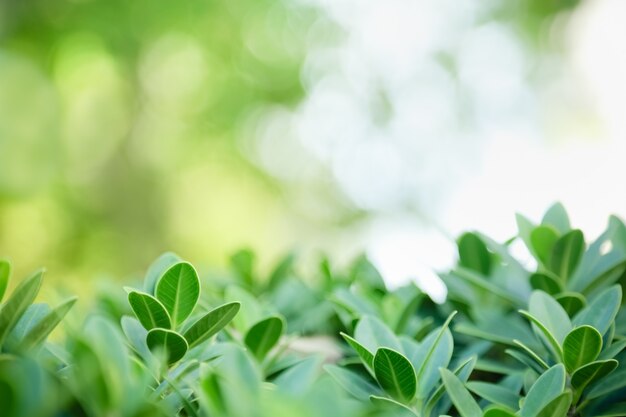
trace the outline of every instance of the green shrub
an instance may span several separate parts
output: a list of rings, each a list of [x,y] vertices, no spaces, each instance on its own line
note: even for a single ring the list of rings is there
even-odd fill
[[[441,275],[449,290],[446,303],[436,304],[413,284],[389,291],[377,270],[364,256],[342,271],[323,258],[317,273],[303,277],[296,268],[296,255],[286,255],[267,276],[257,272],[254,255],[245,249],[232,256],[230,273],[199,276],[192,265],[169,252],[151,264],[138,288],[99,293],[94,307],[72,313],[72,323],[51,334],[76,303],[73,297],[56,307],[35,303],[44,275],[41,271],[24,280],[5,298],[11,265],[0,260],[0,415],[9,417],[54,416],[324,416],[599,417],[626,416],[626,317],[622,295],[626,274],[626,226],[613,216],[605,232],[588,245],[582,232],[572,228],[564,208],[556,203],[537,226],[523,216],[518,216],[519,235],[501,244],[475,231],[458,237],[458,264]],[[511,254],[514,242],[524,242],[530,257],[522,262]]]

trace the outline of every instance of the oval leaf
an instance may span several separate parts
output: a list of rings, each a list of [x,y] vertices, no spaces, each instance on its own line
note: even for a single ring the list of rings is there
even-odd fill
[[[592,362],[580,368],[573,373],[571,380],[571,384],[577,391],[581,391],[589,384],[611,373],[618,366],[618,362],[613,359],[608,360]]]
[[[551,273],[544,273],[538,272],[530,275],[530,282],[533,289],[537,290],[541,290],[551,295],[554,295],[559,293],[563,290],[561,282]]]
[[[146,340],[148,347],[153,351],[160,348],[165,349],[168,360],[168,364],[173,364],[182,358],[188,350],[188,345],[185,339],[181,335],[176,332],[171,330],[154,328],[148,332]]]
[[[491,256],[485,243],[474,233],[465,233],[459,238],[458,243],[459,260],[461,265],[468,268],[487,276],[489,275],[491,268]]]
[[[212,310],[194,323],[184,334],[184,336],[188,343],[191,349],[211,337],[225,327],[237,314],[241,305],[239,302],[231,302],[218,307]]]
[[[532,230],[530,236],[530,240],[535,253],[542,264],[548,266],[553,248],[559,237],[558,232],[551,226],[545,225],[541,225]]]
[[[621,304],[622,296],[622,289],[620,285],[615,285],[601,292],[598,296],[593,299],[589,305],[582,310],[575,316],[573,321],[575,325],[581,325],[586,324],[596,328],[603,336],[614,321]]]
[[[414,368],[410,361],[403,355],[394,350],[386,348],[381,348],[376,351],[374,359],[374,370],[376,378],[381,387],[393,398],[405,404],[409,404],[416,394],[417,382]]]
[[[278,317],[270,317],[258,322],[249,329],[245,337],[244,342],[245,344],[257,359],[262,360],[266,355],[276,344],[282,335],[283,327],[283,320]]]
[[[602,348],[602,337],[596,329],[587,325],[583,325],[572,330],[566,337],[563,344],[564,360],[567,370],[571,373],[582,366],[594,361],[598,356]]]
[[[379,319],[373,316],[365,315],[360,319],[355,328],[354,337],[358,342],[370,352],[374,352],[381,347],[386,347],[398,351],[402,351],[401,344],[395,334]]]
[[[571,318],[585,307],[586,303],[584,296],[579,293],[571,292],[565,292],[559,294],[555,296],[555,300],[559,303]]]
[[[567,280],[572,274],[576,268],[585,250],[585,245],[583,233],[579,230],[572,230],[557,240],[552,249],[550,261],[550,269],[564,280]]]
[[[459,414],[463,417],[481,417],[483,412],[472,396],[465,387],[462,381],[450,371],[441,367],[440,372],[442,380],[446,388],[448,394]]]
[[[144,291],[152,295],[155,293],[156,285],[157,281],[161,278],[168,269],[177,263],[181,262],[181,258],[173,252],[166,252],[157,258],[149,267],[144,279]]]
[[[565,385],[566,375],[564,366],[559,364],[554,366],[542,374],[531,387],[524,401],[521,409],[519,413],[521,417],[534,417],[553,400],[563,392]]]
[[[200,283],[196,272],[193,266],[187,262],[180,262],[170,267],[159,280],[156,285],[156,298],[163,304],[170,315],[173,327],[180,324],[191,314],[199,298],[200,292]]]
[[[358,355],[359,357],[365,365],[367,369],[373,371],[373,367],[374,355],[357,341],[345,333],[341,332],[340,334]]]
[[[43,275],[43,270],[40,270],[19,284],[10,297],[2,307],[0,311],[0,346],[1,348],[6,338],[9,333],[17,323],[22,315],[34,300],[41,286]]]
[[[135,315],[146,330],[150,330],[154,328],[160,328],[169,329],[172,327],[168,312],[160,301],[148,294],[136,291],[131,291],[128,295],[128,300]]]
[[[569,409],[572,402],[572,394],[569,390],[564,392],[560,395],[555,398],[542,409],[535,417],[567,417]]]

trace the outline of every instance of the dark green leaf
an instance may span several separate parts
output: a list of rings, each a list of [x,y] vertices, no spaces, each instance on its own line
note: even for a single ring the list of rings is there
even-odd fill
[[[482,410],[468,391],[461,380],[449,370],[442,368],[440,370],[442,380],[446,388],[447,393],[451,399],[461,417],[482,417]]]
[[[465,233],[458,239],[458,248],[460,264],[467,268],[475,271],[485,276],[489,276],[491,268],[491,256],[484,242],[475,233]]]
[[[169,364],[173,364],[182,358],[188,350],[188,345],[183,336],[172,330],[154,328],[148,332],[146,341],[149,348],[153,351],[156,349],[164,349],[167,355],[168,361]]]
[[[584,308],[586,304],[586,301],[583,295],[573,292],[565,292],[554,296],[556,301],[560,304],[569,316],[572,317]]]
[[[495,407],[487,409],[483,415],[483,417],[517,417],[515,413],[503,408],[498,407]]]
[[[154,328],[160,328],[169,329],[172,327],[169,314],[161,302],[149,294],[136,291],[131,291],[128,295],[128,300],[135,315],[146,330],[150,330]]]
[[[7,336],[19,320],[28,307],[34,300],[41,286],[43,275],[43,270],[40,270],[25,280],[21,282],[13,292],[8,300],[4,304],[0,310],[0,347],[2,346]]]
[[[179,262],[169,268],[157,282],[155,294],[157,299],[163,304],[170,315],[172,323],[172,326],[176,326],[184,321],[192,312],[199,298],[200,292],[200,283],[196,272],[192,265],[187,262]]]
[[[572,330],[566,337],[563,344],[564,362],[567,370],[570,374],[582,366],[594,361],[598,356],[602,348],[602,337],[596,329],[587,325],[583,325]]]
[[[190,349],[206,340],[218,332],[223,328],[235,317],[239,310],[241,305],[239,302],[230,302],[212,310],[195,322],[184,334],[184,336],[188,343]]]
[[[578,391],[582,391],[586,386],[599,379],[604,377],[614,371],[618,364],[617,360],[612,359],[599,361],[589,363],[579,368],[572,374],[571,381],[572,386]]]
[[[416,394],[417,385],[415,371],[412,365],[408,359],[400,353],[394,350],[386,348],[381,348],[376,351],[374,359],[374,370],[376,378],[381,387],[393,398],[405,404],[409,404]]]
[[[245,336],[244,343],[250,350],[255,357],[260,360],[264,359],[268,352],[274,347],[281,337],[283,330],[283,321],[281,318],[273,316],[260,321],[251,327]]]
[[[578,264],[585,250],[585,245],[583,233],[579,230],[572,230],[557,240],[553,247],[550,262],[550,269],[564,280],[566,280],[572,275]]]
[[[530,275],[530,282],[533,289],[537,290],[541,290],[551,295],[559,294],[563,289],[562,285],[558,278],[549,272],[542,273],[538,272]]]

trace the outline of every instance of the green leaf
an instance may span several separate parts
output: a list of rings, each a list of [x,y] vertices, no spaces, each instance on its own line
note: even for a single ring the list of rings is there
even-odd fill
[[[549,272],[541,273],[543,272],[538,272],[531,275],[529,279],[531,284],[532,288],[536,290],[541,290],[551,295],[554,295],[562,292],[563,288],[561,283],[558,278]]]
[[[153,351],[160,348],[165,349],[167,354],[168,362],[170,365],[181,359],[186,353],[188,349],[187,341],[178,333],[172,330],[155,328],[148,332],[146,341],[149,348]]]
[[[570,231],[571,227],[569,217],[564,207],[560,202],[555,203],[547,210],[542,219],[541,224],[553,226],[560,234],[565,234]]]
[[[585,245],[583,233],[577,229],[569,232],[557,240],[553,247],[550,262],[550,269],[558,275],[565,281],[571,276],[578,265],[582,257],[585,250]]]
[[[458,377],[461,381],[465,382],[469,377],[471,373],[476,365],[477,360],[476,356],[473,356],[468,359],[462,362],[454,371],[454,375]],[[442,382],[429,398],[425,408],[426,412],[424,414],[425,416],[429,416],[432,414],[432,410],[436,407],[444,395],[445,393],[445,386]]]
[[[559,342],[548,328],[541,322],[535,317],[528,312],[523,310],[519,310],[519,313],[531,321],[539,334],[543,336],[547,343],[558,360],[562,362],[563,354],[561,346]]]
[[[154,295],[157,282],[169,268],[178,263],[181,262],[181,258],[173,252],[166,252],[157,258],[149,267],[144,279],[144,291],[150,295]]]
[[[317,379],[323,358],[319,354],[305,358],[282,372],[271,382],[282,392],[291,395],[305,395],[309,392]]]
[[[11,267],[9,262],[5,260],[0,260],[0,302],[1,302],[5,293],[7,288],[11,270]]]
[[[382,393],[378,387],[372,384],[364,378],[356,373],[335,365],[325,365],[324,367],[325,371],[329,373],[337,383],[352,395],[358,399],[363,401],[368,399],[370,395],[380,395]]]
[[[462,266],[480,273],[488,277],[491,269],[491,256],[485,243],[474,233],[465,233],[459,238],[458,243],[459,261]]]
[[[568,316],[572,317],[580,311],[585,307],[586,303],[584,296],[579,293],[571,292],[565,292],[554,296],[555,300],[561,305],[568,315]]]
[[[412,409],[401,403],[393,399],[385,397],[373,395],[370,395],[369,400],[370,398],[371,403],[382,409],[383,415],[390,415],[394,417],[398,417],[415,416],[417,415]]]
[[[260,321],[251,327],[246,334],[244,340],[245,345],[249,348],[252,353],[257,359],[262,360],[270,350],[274,347],[281,337],[283,330],[283,321],[280,317],[273,316]]]
[[[450,371],[441,367],[440,372],[442,380],[446,388],[448,394],[461,417],[482,417],[482,410],[468,391],[460,379]]]
[[[376,378],[381,387],[393,398],[407,405],[415,397],[417,385],[415,371],[410,361],[402,354],[394,350],[386,348],[379,348],[376,352],[374,359],[374,370]]]
[[[534,351],[529,347],[522,342],[514,338],[513,343],[519,347],[531,358],[540,366],[540,370],[542,368],[544,369],[540,372],[543,372],[543,370],[547,370],[549,367],[543,359]]]
[[[359,357],[369,370],[373,371],[374,355],[362,345],[354,339],[345,333],[341,332],[340,334],[346,341],[355,351]]]
[[[564,362],[567,370],[570,374],[582,366],[595,360],[602,349],[602,335],[594,328],[587,325],[583,325],[572,330],[566,337],[563,344]]]
[[[196,272],[193,266],[187,262],[179,262],[168,269],[158,281],[156,285],[156,298],[163,304],[170,315],[173,327],[180,324],[190,315],[198,301],[200,293],[200,283]]]
[[[536,417],[567,417],[569,409],[572,402],[572,393],[568,390],[567,390],[555,398],[542,409],[537,413]]]
[[[199,319],[183,334],[191,349],[211,337],[225,327],[237,314],[241,305],[239,302],[231,302],[215,308]]]
[[[385,347],[402,352],[401,344],[395,334],[379,319],[373,316],[365,315],[360,319],[355,328],[354,339],[358,341],[361,345],[371,352],[375,352],[380,347]]]
[[[40,345],[57,326],[63,319],[73,306],[77,300],[77,297],[71,297],[46,315],[33,327],[28,332],[23,339],[18,348],[26,351],[30,350]]]
[[[618,365],[618,361],[610,358],[609,360],[597,361],[589,363],[579,368],[572,374],[571,381],[572,386],[578,391],[582,391],[589,384],[598,380],[599,379],[604,377],[614,371]]]
[[[0,348],[4,343],[6,337],[16,324],[28,307],[34,300],[41,286],[43,275],[43,270],[40,270],[25,280],[20,283],[0,310]]]
[[[569,317],[561,305],[553,298],[544,292],[536,289],[531,295],[529,302],[529,312],[540,321],[544,324],[547,329],[553,334],[558,342],[561,343],[572,328],[572,325]]]
[[[620,367],[615,372],[600,380],[594,385],[586,395],[586,399],[592,399],[604,396],[613,392],[624,389],[626,386],[626,367],[623,362]],[[586,373],[594,367],[598,366],[593,364],[586,365],[590,368],[584,371]],[[597,361],[601,363],[606,361]],[[580,374],[582,377],[583,373]]]
[[[621,339],[623,340],[618,340],[613,343],[601,352],[599,359],[611,359],[623,351],[626,347],[626,339]]]
[[[521,417],[534,417],[553,400],[563,392],[565,386],[566,376],[565,369],[562,364],[557,364],[542,374],[531,387],[524,401],[521,409],[519,413]]]
[[[544,265],[548,265],[551,257],[553,246],[554,248],[555,243],[559,238],[557,231],[551,226],[541,225],[532,230],[530,237],[531,244],[534,249],[539,261]]]
[[[516,414],[506,409],[502,408],[496,406],[496,407],[491,408],[487,409],[483,415],[483,417],[517,417]]]
[[[416,353],[417,357],[412,357],[412,363],[416,364],[419,363],[419,367],[416,367],[417,371],[416,376],[419,383],[420,384],[418,394],[420,398],[425,398],[430,392],[438,379],[437,371],[441,367],[447,367],[451,357],[453,349],[453,339],[448,327],[452,320],[456,315],[458,311],[454,311],[448,316],[446,320],[440,328],[433,331],[422,343]]]
[[[158,328],[171,329],[172,326],[169,314],[161,302],[147,293],[136,291],[131,291],[128,295],[128,300],[135,315],[146,330],[150,330],[154,328]]]
[[[243,284],[249,288],[253,286],[254,279],[254,275],[253,268],[254,268],[255,256],[253,252],[249,249],[243,249],[238,251],[231,256],[230,262],[232,267],[235,271],[242,284]]]
[[[478,381],[470,381],[465,385],[468,389],[484,399],[494,404],[502,405],[510,409],[517,409],[519,398],[519,394],[505,387],[495,384]]]
[[[602,336],[607,332],[609,328],[614,321],[620,307],[622,298],[622,289],[620,285],[613,285],[600,293],[593,299],[589,305],[582,310],[575,316],[573,321],[575,325],[581,325],[586,324],[596,328]]]
[[[293,253],[288,253],[285,257],[281,259],[274,269],[270,275],[268,282],[268,288],[273,289],[278,288],[280,284],[290,277],[296,257],[295,253],[291,252]]]

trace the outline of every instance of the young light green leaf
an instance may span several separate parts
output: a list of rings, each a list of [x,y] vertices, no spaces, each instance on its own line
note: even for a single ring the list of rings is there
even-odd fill
[[[477,362],[476,356],[473,356],[465,360],[452,372],[463,382],[467,381]],[[429,398],[426,404],[424,416],[430,416],[435,407],[441,402],[443,397],[445,393],[445,386],[442,382]]]
[[[357,341],[370,352],[374,352],[380,347],[385,347],[393,349],[393,350],[402,351],[401,344],[396,336],[381,320],[373,316],[365,315],[360,319],[355,328],[354,339]]]
[[[513,343],[519,347],[532,359],[542,368],[544,368],[540,371],[543,372],[543,370],[547,370],[549,367],[543,359],[534,351],[529,347],[522,342],[514,338]]]
[[[571,322],[569,317],[561,305],[549,295],[539,289],[532,292],[529,302],[529,310],[530,314],[539,320],[555,337],[560,344],[572,328]]]
[[[230,302],[212,310],[195,322],[184,334],[184,336],[188,343],[190,348],[194,347],[206,340],[218,332],[223,328],[235,317],[239,310],[241,305],[239,302]]]
[[[440,378],[439,372],[439,368],[447,368],[452,356],[454,345],[453,337],[448,327],[449,321],[447,321],[442,328],[436,329],[432,332],[424,339],[415,353],[409,358],[417,371],[418,388],[417,395],[419,399],[425,399],[432,392]]]
[[[43,275],[43,270],[40,270],[25,280],[20,283],[0,310],[0,347],[2,346],[7,336],[16,324],[28,307],[34,300],[41,286]]]
[[[458,239],[458,246],[459,260],[461,265],[469,269],[471,269],[485,276],[489,276],[491,268],[491,256],[485,243],[474,233],[465,233]]]
[[[193,266],[187,262],[180,262],[170,267],[157,282],[155,294],[157,299],[163,304],[170,315],[173,327],[180,324],[191,314],[199,298],[200,292],[200,283],[196,272]]]
[[[40,345],[63,319],[73,306],[77,300],[77,297],[72,297],[51,311],[45,316],[33,327],[32,327],[24,337],[19,346],[23,351],[28,351]]]
[[[446,388],[448,394],[461,417],[482,417],[482,410],[468,391],[461,380],[450,371],[441,367],[440,372],[442,380]]]
[[[585,245],[583,233],[577,229],[571,231],[564,235],[555,242],[552,251],[550,259],[550,269],[564,280],[568,280],[578,265],[585,250]]]
[[[622,289],[620,285],[613,285],[603,291],[594,298],[589,305],[579,312],[574,318],[573,323],[578,326],[586,324],[596,328],[602,336],[607,332],[609,328],[614,321],[621,304],[622,296]]]
[[[183,336],[172,330],[155,328],[148,332],[146,341],[149,348],[153,351],[156,349],[165,349],[167,354],[168,362],[170,365],[180,360],[186,353],[188,349],[188,345]]]
[[[264,359],[268,352],[274,347],[281,337],[283,330],[283,321],[280,317],[272,316],[258,322],[249,329],[245,336],[244,341],[245,344],[256,358],[260,360]]]
[[[158,328],[171,329],[172,326],[169,314],[161,302],[147,293],[136,291],[131,291],[128,295],[128,300],[135,315],[146,330],[150,330],[154,328]]]
[[[569,218],[567,213],[564,207],[560,202],[555,203],[547,210],[542,219],[541,224],[546,225],[550,225],[554,227],[560,234],[565,234],[570,231],[571,227]]]
[[[359,357],[365,365],[368,370],[373,371],[374,355],[362,345],[354,339],[345,333],[341,332],[340,334],[353,349],[357,353]]]
[[[583,325],[572,330],[566,337],[563,344],[564,360],[566,368],[570,374],[582,366],[594,361],[598,356],[602,348],[602,337],[596,329],[587,325]]]
[[[544,265],[548,265],[551,257],[553,246],[554,248],[555,243],[559,238],[558,232],[551,226],[547,225],[541,225],[533,229],[530,235],[530,241],[540,262]]]
[[[567,390],[555,398],[550,402],[542,409],[537,413],[536,417],[566,417],[572,403],[572,391]]]
[[[521,417],[534,417],[553,400],[563,392],[565,386],[566,376],[565,369],[562,364],[557,364],[542,374],[531,387],[524,401],[521,409],[519,413]]]
[[[0,260],[0,301],[1,303],[7,288],[10,275],[11,267],[9,262],[5,260]]]
[[[483,417],[517,417],[515,413],[508,410],[509,409],[502,408],[495,406],[497,407],[490,408],[484,411]]]
[[[157,258],[149,267],[144,279],[144,292],[154,296],[157,282],[164,274],[168,269],[177,263],[181,262],[181,258],[173,252],[166,252]]]
[[[471,381],[466,384],[466,386],[469,390],[491,403],[504,406],[510,409],[517,409],[519,398],[519,394],[507,388],[500,385],[478,381]]]
[[[370,395],[381,395],[382,393],[378,387],[372,384],[364,378],[356,373],[335,365],[325,365],[324,367],[325,371],[329,373],[337,383],[357,399],[363,400],[367,400]]]
[[[394,350],[386,348],[379,348],[376,352],[374,359],[374,370],[376,378],[383,390],[396,400],[404,404],[409,404],[416,394],[417,385],[415,371],[410,361],[402,354]]]

